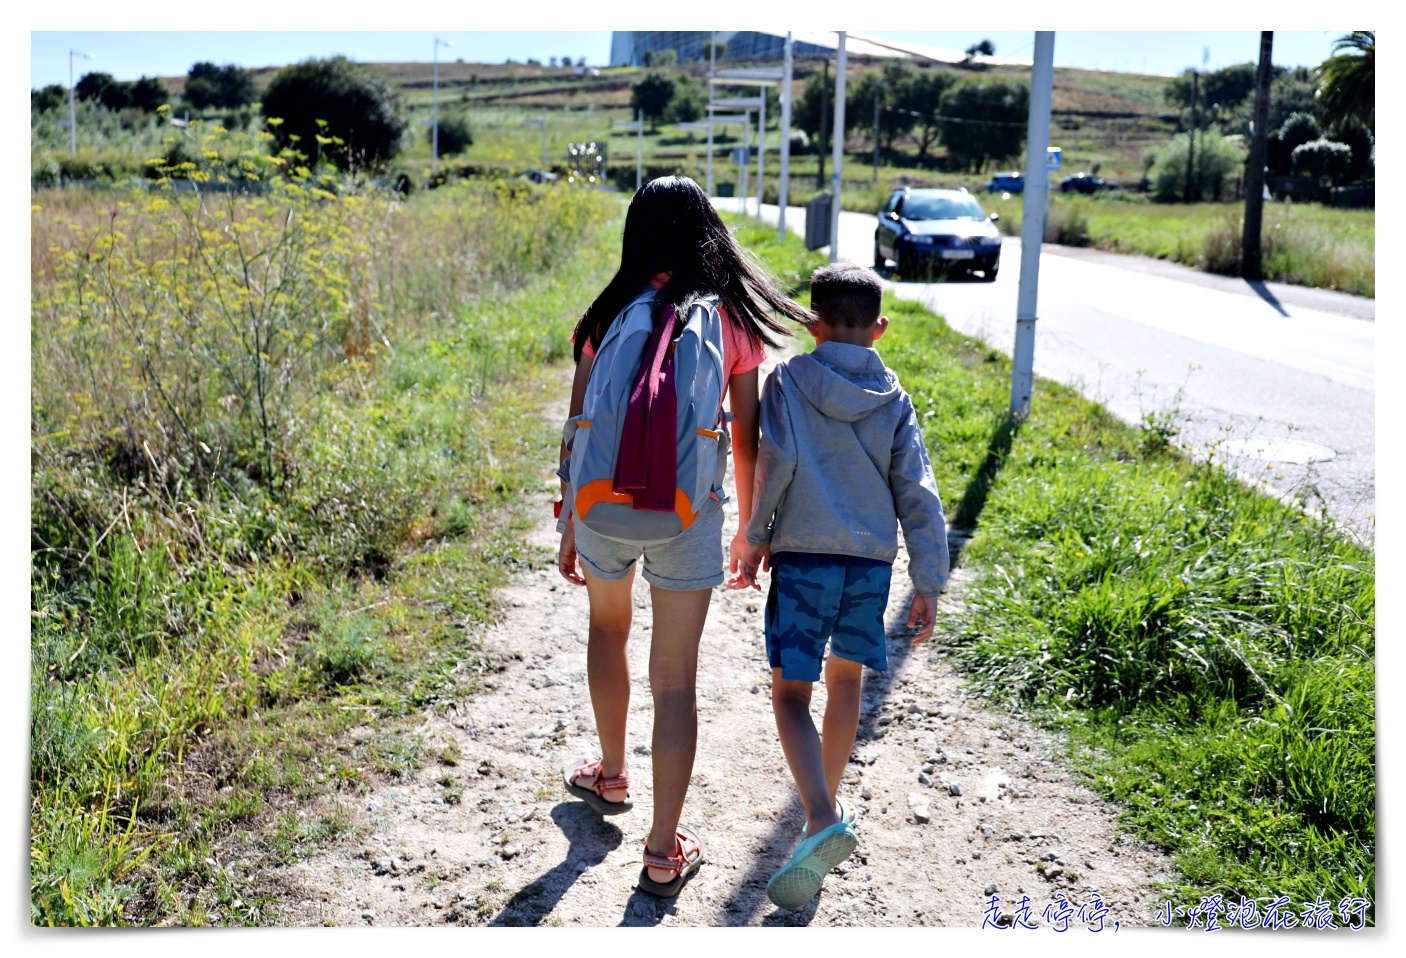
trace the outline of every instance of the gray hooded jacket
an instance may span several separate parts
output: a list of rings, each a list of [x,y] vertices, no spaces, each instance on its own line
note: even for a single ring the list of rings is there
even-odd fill
[[[753,515],[745,534],[752,545],[770,541],[772,554],[787,551],[858,556],[893,562],[897,555],[897,526],[901,523],[910,558],[909,574],[918,593],[936,594],[949,576],[949,561],[944,514],[912,401],[873,348],[829,342],[778,365],[765,382],[760,409],[761,440],[757,465]]]

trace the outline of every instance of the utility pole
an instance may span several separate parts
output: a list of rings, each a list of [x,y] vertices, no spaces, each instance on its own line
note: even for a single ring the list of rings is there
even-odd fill
[[[839,226],[840,222],[843,151],[844,146],[847,66],[846,51],[846,32],[838,31],[838,41],[833,133],[832,182],[830,218],[830,263],[838,261]]]
[[[93,55],[70,50],[69,58],[70,64],[70,123],[71,155],[76,156],[76,111],[75,92],[73,72],[73,56],[79,56],[91,60],[97,58]]]
[[[820,130],[820,142],[818,152],[818,166],[817,189],[823,189],[825,184],[826,123],[828,118],[828,106],[827,101],[829,89],[829,79],[828,70],[829,60],[828,55],[823,61],[823,80],[821,88]]]
[[[762,216],[761,208],[764,196],[764,167],[766,112],[766,96],[767,88],[764,86],[759,88],[758,150],[757,165],[757,180],[756,191],[757,197],[756,220],[760,224]]]
[[[1035,36],[1027,138],[1027,160],[1024,191],[1020,273],[1017,310],[1017,326],[1013,353],[1010,410],[1012,415],[1022,418],[1029,414],[1033,380],[1033,365],[1040,250],[1044,227],[1045,197],[1049,191],[1048,148],[1052,89],[1054,32],[1036,31]]]
[[[1272,72],[1271,60],[1273,31],[1262,31],[1252,126],[1242,248],[1242,277],[1249,279],[1262,279],[1262,252],[1261,241],[1267,143],[1267,120]]]
[[[453,47],[452,41],[447,41],[434,37],[434,60],[432,106],[432,179],[437,176],[438,159],[439,155],[438,138],[438,53],[440,46]]]
[[[1193,70],[1193,85],[1191,101],[1191,123],[1189,132],[1188,153],[1184,202],[1192,202],[1192,194],[1194,163],[1195,135],[1198,123],[1197,110],[1199,72]]]
[[[793,74],[792,33],[788,30],[784,51],[781,103],[782,114],[781,123],[780,168],[778,191],[778,241],[784,240],[786,231],[786,214],[789,190],[790,135],[792,115],[792,94]]]
[[[879,175],[879,147],[880,125],[880,99],[877,87],[874,92],[874,157],[873,161],[874,173],[874,181],[877,183]]]

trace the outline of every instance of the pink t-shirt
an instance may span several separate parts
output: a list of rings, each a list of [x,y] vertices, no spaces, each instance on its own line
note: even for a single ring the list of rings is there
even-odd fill
[[[726,309],[720,309],[720,314],[724,320],[724,397],[731,377],[758,368],[765,359],[765,347],[759,342],[754,342],[740,324],[733,319]],[[650,282],[657,290],[668,280],[668,274],[658,274]],[[583,354],[594,358],[594,349],[589,341],[583,346]]]

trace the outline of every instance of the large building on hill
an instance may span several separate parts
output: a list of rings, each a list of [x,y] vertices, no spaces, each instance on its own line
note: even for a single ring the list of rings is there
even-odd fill
[[[725,58],[729,60],[779,60],[783,57],[786,33],[774,31],[613,31],[610,64],[614,66],[644,66],[646,52],[673,49],[680,61],[707,59],[706,43],[711,39],[726,44]],[[878,57],[921,60],[955,64],[974,61],[985,64],[1029,65],[1029,60],[991,56],[968,57],[964,52],[884,40],[849,32],[846,37],[846,55],[854,57]],[[803,31],[793,33],[793,54],[798,57],[833,55],[839,45],[836,32]]]

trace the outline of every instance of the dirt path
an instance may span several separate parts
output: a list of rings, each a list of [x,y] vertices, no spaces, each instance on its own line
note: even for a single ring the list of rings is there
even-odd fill
[[[1052,742],[1030,726],[966,698],[952,669],[934,652],[913,652],[901,629],[909,598],[905,556],[899,556],[888,614],[890,671],[865,674],[864,713],[843,792],[860,808],[858,851],[829,876],[819,897],[796,913],[776,909],[765,896],[765,881],[789,856],[805,820],[775,734],[761,627],[762,593],[715,591],[700,653],[698,755],[683,819],[704,839],[707,863],[675,900],[663,902],[636,889],[643,840],[649,825],[651,708],[646,678],[650,627],[647,586],[636,576],[629,743],[634,811],[604,821],[565,793],[560,776],[568,762],[598,750],[586,682],[587,595],[550,570],[519,576],[504,593],[511,611],[485,640],[515,660],[458,715],[426,716],[422,731],[432,755],[453,744],[461,756],[453,767],[432,762],[409,781],[341,800],[367,831],[359,840],[281,870],[283,923],[343,925],[758,925],[979,927],[993,893],[1008,912],[1026,895],[1035,921],[1061,891],[1075,909],[1099,895],[1106,926],[1150,924],[1167,859],[1121,838],[1113,808],[1076,783],[1054,761]],[[554,549],[557,542],[545,493],[531,542]],[[968,573],[959,567],[943,601],[947,612],[958,609]],[[813,710],[824,709],[824,685],[817,685]],[[544,413],[560,423],[564,405]],[[730,508],[726,542],[737,526]]]

